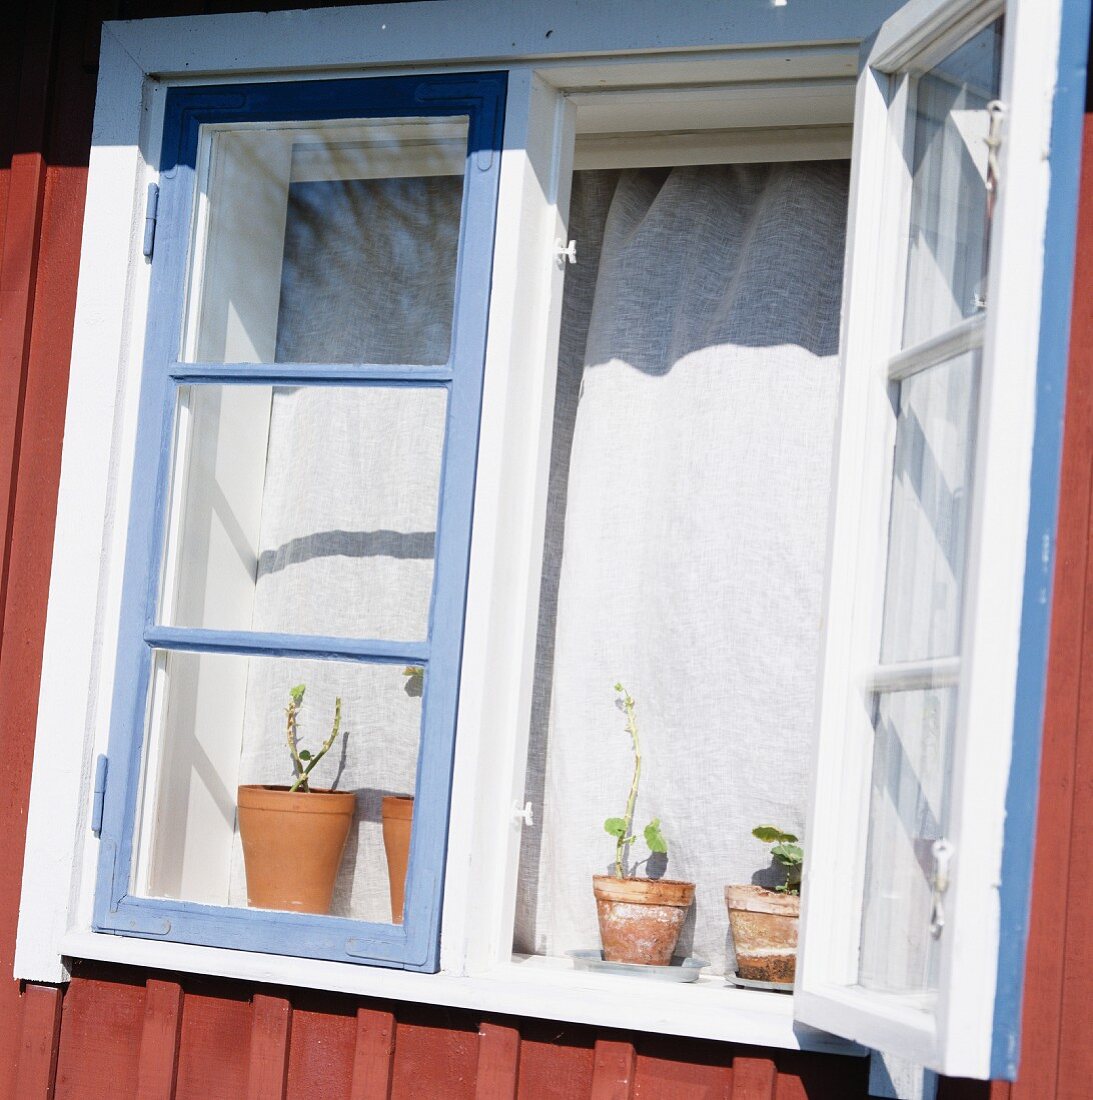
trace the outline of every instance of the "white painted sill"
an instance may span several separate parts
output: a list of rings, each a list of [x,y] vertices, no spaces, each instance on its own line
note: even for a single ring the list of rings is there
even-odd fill
[[[865,1048],[793,1021],[793,997],[728,987],[721,976],[703,977],[690,984],[653,982],[571,969],[567,960],[520,956],[477,975],[430,974],[83,932],[71,932],[63,939],[63,952],[70,957],[385,999],[648,1032],[767,1047],[862,1056]]]

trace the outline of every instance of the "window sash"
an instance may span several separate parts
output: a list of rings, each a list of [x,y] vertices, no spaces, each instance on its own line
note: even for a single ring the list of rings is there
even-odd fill
[[[174,939],[191,943],[426,970],[438,968],[440,911],[476,461],[506,77],[496,72],[468,75],[304,82],[170,89],[166,98],[158,232],[153,263],[117,663],[108,754],[110,770],[104,809],[93,923],[98,930]],[[345,918],[238,909],[129,894],[154,647],[198,652],[265,655],[426,665],[427,669],[404,924],[384,926]],[[430,633],[425,642],[398,642],[161,626],[155,624],[174,437],[176,391],[179,386],[228,381],[285,385],[374,384],[445,388],[448,398]],[[356,364],[215,364],[178,362],[190,227],[196,204],[196,171],[202,125],[354,117],[381,118],[406,115],[471,117],[451,346],[448,362],[440,366]]]

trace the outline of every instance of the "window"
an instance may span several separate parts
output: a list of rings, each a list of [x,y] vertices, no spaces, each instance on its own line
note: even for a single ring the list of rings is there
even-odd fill
[[[985,1075],[1017,1013],[994,998],[1003,917],[998,878],[1021,640],[1030,474],[1034,453],[1040,293],[1049,180],[1039,157],[1048,133],[1059,16],[1020,0],[914,0],[881,27],[853,90],[858,41],[873,33],[871,4],[748,11],[731,45],[697,3],[638,26],[560,22],[547,58],[536,18],[498,39],[483,4],[453,28],[440,3],[416,14],[410,40],[398,6],[322,13],[323,34],[287,37],[281,16],[232,17],[232,57],[219,54],[225,21],[198,18],[185,42],[156,20],[108,30],[90,194],[17,970],[22,977],[59,981],[63,956],[88,956],[769,1045],[850,1051],[860,1041],[951,1073]],[[762,641],[746,645],[756,662],[751,729],[791,727],[799,764],[787,810],[801,816],[811,793],[800,970],[794,997],[726,988],[720,974],[678,986],[579,972],[526,912],[548,887],[527,872],[529,838],[565,843],[527,782],[541,621],[549,623],[543,540],[559,521],[594,539],[599,496],[559,508],[551,456],[584,365],[566,375],[557,350],[573,338],[573,288],[598,281],[631,360],[650,346],[649,321],[681,287],[674,248],[716,251],[715,234],[696,232],[694,192],[732,203],[772,188],[769,226],[825,263],[826,278],[804,278],[804,257],[738,307],[745,328],[767,308],[772,325],[665,351],[670,364],[715,344],[741,348],[737,393],[702,384],[699,354],[689,395],[653,386],[658,370],[584,373],[592,462],[613,431],[611,382],[642,390],[643,416],[669,422],[664,464],[723,425],[722,408],[736,401],[734,446],[711,466],[739,469],[736,534],[809,511],[793,538],[810,624],[795,631],[782,576],[759,554],[733,583],[775,597],[769,623],[792,641],[793,692],[772,688]],[[289,689],[303,683],[305,741],[324,735],[338,697],[347,734],[325,763],[358,792],[358,823],[330,916],[249,908],[241,887],[235,785],[285,781],[279,743]],[[776,392],[751,416],[748,368],[772,349],[813,388],[792,406],[811,436],[768,478],[769,441],[789,424]],[[416,794],[403,923],[391,911],[376,822],[382,796]],[[637,652],[651,718],[674,706],[692,634]],[[704,871],[701,936],[713,943],[725,924],[716,896],[728,842],[717,841]],[[610,633],[587,631],[589,675],[608,695],[617,671]],[[629,580],[639,597],[672,602],[656,579],[674,567],[651,550]],[[611,548],[566,598],[591,605],[622,558]],[[630,253],[614,274],[592,261],[612,219]],[[622,223],[652,195],[670,229],[634,234]],[[160,187],[150,265],[140,259],[147,182]],[[684,495],[660,548],[685,545],[692,528]],[[724,781],[704,763],[704,797],[719,823]],[[846,198],[850,196],[841,327],[836,318]],[[804,293],[822,296],[807,326],[795,312]],[[630,490],[624,460],[601,491]],[[590,218],[597,186],[621,201]],[[636,272],[649,275],[646,297],[627,300]],[[785,261],[786,250],[756,254],[758,268]],[[821,550],[831,485],[831,547]],[[50,791],[72,811],[43,810]],[[819,724],[814,767],[803,751]]]

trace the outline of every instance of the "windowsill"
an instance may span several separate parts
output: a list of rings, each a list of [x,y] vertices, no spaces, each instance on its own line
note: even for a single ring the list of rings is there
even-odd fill
[[[772,1047],[854,1055],[866,1053],[860,1046],[793,1022],[793,997],[727,987],[722,977],[700,977],[694,984],[644,983],[638,979],[574,971],[564,960],[520,957],[480,975],[427,974],[74,931],[62,940],[65,956],[289,986],[585,1024]]]

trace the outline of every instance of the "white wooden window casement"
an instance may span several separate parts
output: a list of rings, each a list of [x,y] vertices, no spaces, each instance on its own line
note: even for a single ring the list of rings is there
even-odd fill
[[[851,0],[742,7],[730,31],[703,0],[687,0],[640,14],[620,2],[580,12],[470,0],[453,20],[445,3],[185,19],[107,25],[103,40],[15,973],[26,980],[64,981],[68,957],[88,957],[301,986],[764,1045],[857,1053],[870,1045],[949,1073],[986,1077],[991,1070],[997,958],[1002,930],[998,886],[1022,618],[1049,172],[1047,149],[1062,0]],[[89,829],[95,765],[110,725],[149,273],[142,252],[147,184],[154,182],[166,89],[172,85],[478,71],[508,73],[442,916],[439,974],[420,974],[92,932],[96,845]],[[850,157],[853,165],[843,324],[843,386],[829,566],[824,666],[797,992],[792,997],[726,988],[719,978],[675,986],[571,971],[566,960],[514,960],[512,934],[523,813],[526,760],[549,466],[570,180],[574,168]],[[900,394],[962,356],[964,433],[946,428],[942,460],[966,473],[960,564],[936,598],[963,586],[956,640],[908,659],[883,645],[895,457],[901,443]],[[867,892],[877,696],[917,693],[957,700],[929,719],[948,731],[949,759],[933,765],[949,776],[945,830],[916,837],[942,871],[924,929],[904,938],[894,965],[916,981],[862,979],[863,898]],[[992,187],[976,240],[989,241],[989,269],[958,313],[904,344],[905,318],[917,305],[906,244],[912,222],[915,96],[925,74],[1000,19],[997,95],[957,103],[946,136]],[[967,212],[957,205],[938,235],[959,242]],[[904,397],[904,422],[920,398]]]
[[[843,384],[827,596],[827,626],[796,1013],[799,1018],[956,1076],[990,1075],[1000,940],[1018,932],[1003,921],[1000,889],[1011,739],[1014,723],[1033,441],[1046,190],[1047,90],[1036,75],[1054,69],[1058,13],[1039,4],[913,0],[884,24],[864,55],[858,89],[843,333]],[[923,563],[924,552],[948,559]]]

